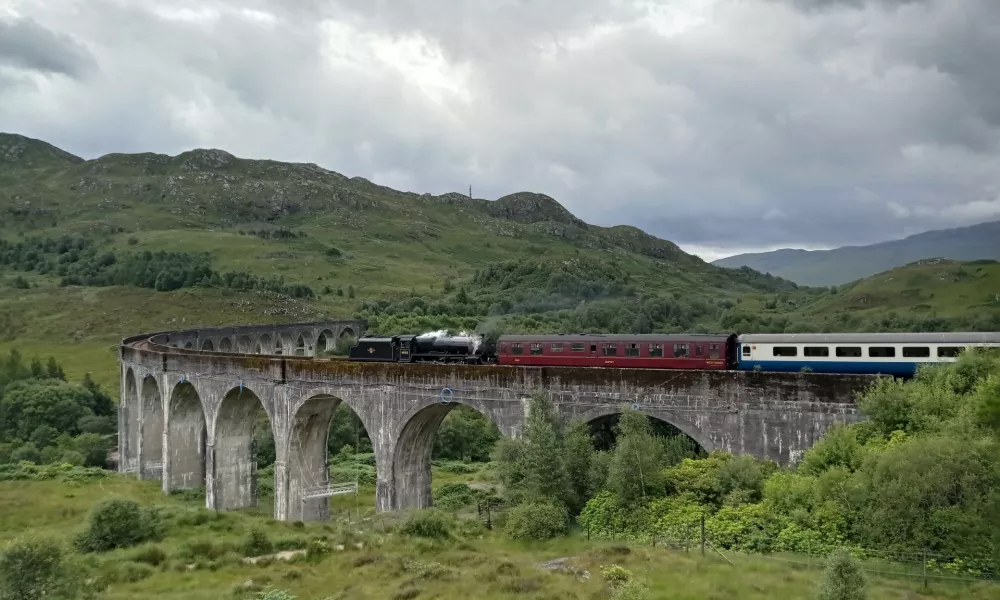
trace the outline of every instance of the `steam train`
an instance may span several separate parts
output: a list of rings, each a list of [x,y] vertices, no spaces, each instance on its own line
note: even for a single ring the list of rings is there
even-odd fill
[[[855,333],[833,334],[736,334],[722,335],[700,334],[572,334],[504,335],[493,343],[471,335],[450,336],[445,331],[428,334],[362,338],[350,348],[349,360],[379,362],[433,362],[506,365],[709,370],[748,370],[774,372],[798,372],[912,375],[920,365],[954,361],[968,347],[1000,347],[1000,333]]]

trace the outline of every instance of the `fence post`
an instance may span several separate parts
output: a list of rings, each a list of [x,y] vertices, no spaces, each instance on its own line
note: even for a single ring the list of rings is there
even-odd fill
[[[705,544],[706,540],[705,531],[705,517],[703,512],[700,519],[701,531],[701,553],[703,557],[705,554]]]
[[[691,534],[690,531],[691,527],[689,522],[686,527],[686,532],[684,542],[684,549],[686,554],[690,553],[689,552],[689,546]]]
[[[928,586],[927,570],[926,569],[927,557],[926,559],[927,551],[925,547],[922,551],[922,565],[923,587],[924,591],[926,591]]]
[[[590,541],[591,539],[591,525],[589,521],[588,520],[587,529],[587,540]]]
[[[487,529],[491,530],[492,528],[491,515],[491,510],[490,506],[491,504],[490,500],[487,500],[486,504],[487,520]]]

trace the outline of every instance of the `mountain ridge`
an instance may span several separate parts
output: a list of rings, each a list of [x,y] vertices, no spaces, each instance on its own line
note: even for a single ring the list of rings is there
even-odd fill
[[[741,254],[716,260],[711,264],[728,268],[749,267],[757,271],[792,280],[801,285],[814,286],[841,285],[925,259],[940,258],[962,261],[1000,259],[1000,221],[992,221],[963,227],[926,231],[895,240],[890,240],[874,244],[847,246],[826,250],[780,249],[770,252]]]

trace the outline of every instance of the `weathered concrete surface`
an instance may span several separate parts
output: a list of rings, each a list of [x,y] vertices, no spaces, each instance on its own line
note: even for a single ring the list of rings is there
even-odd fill
[[[255,414],[265,411],[275,436],[275,517],[284,520],[323,519],[329,514],[326,498],[302,499],[304,491],[328,485],[327,435],[334,408],[343,401],[359,416],[370,436],[377,462],[377,508],[385,510],[430,506],[430,457],[433,435],[446,414],[459,404],[469,405],[490,418],[505,436],[518,436],[525,420],[528,398],[535,392],[549,393],[563,418],[599,419],[633,406],[686,432],[707,450],[720,449],[770,458],[782,463],[795,462],[831,424],[859,420],[854,397],[877,378],[872,376],[661,370],[354,363],[341,360],[283,356],[244,355],[168,347],[164,341],[226,339],[194,331],[129,338],[121,344],[122,388],[122,465],[162,463],[163,490],[205,485],[207,506],[221,511],[255,503],[255,472],[251,452]],[[152,456],[158,447],[143,437],[160,433],[160,456]],[[157,477],[160,469],[141,468],[140,477]],[[337,331],[346,325],[328,322],[320,330]],[[364,323],[352,322],[356,332],[363,331]],[[287,334],[272,331],[272,340]]]

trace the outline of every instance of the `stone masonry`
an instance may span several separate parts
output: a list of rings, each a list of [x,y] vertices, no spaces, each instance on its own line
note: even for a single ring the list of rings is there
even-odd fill
[[[520,435],[531,394],[548,393],[563,419],[582,418],[589,422],[635,407],[682,430],[705,449],[766,457],[783,464],[794,463],[832,424],[860,420],[854,397],[875,380],[876,376],[748,372],[365,363],[313,356],[349,335],[364,335],[364,321],[334,321],[322,323],[212,329],[142,335],[124,340],[121,346],[120,469],[162,480],[163,491],[204,486],[207,507],[223,511],[255,504],[256,470],[251,454],[256,414],[262,406],[271,424],[276,446],[274,517],[280,520],[316,520],[328,517],[329,503],[325,497],[303,499],[304,491],[326,488],[330,483],[326,442],[334,409],[343,401],[359,416],[371,439],[377,464],[377,510],[425,508],[431,504],[430,463],[433,435],[448,412],[462,403],[489,417],[506,437]]]

